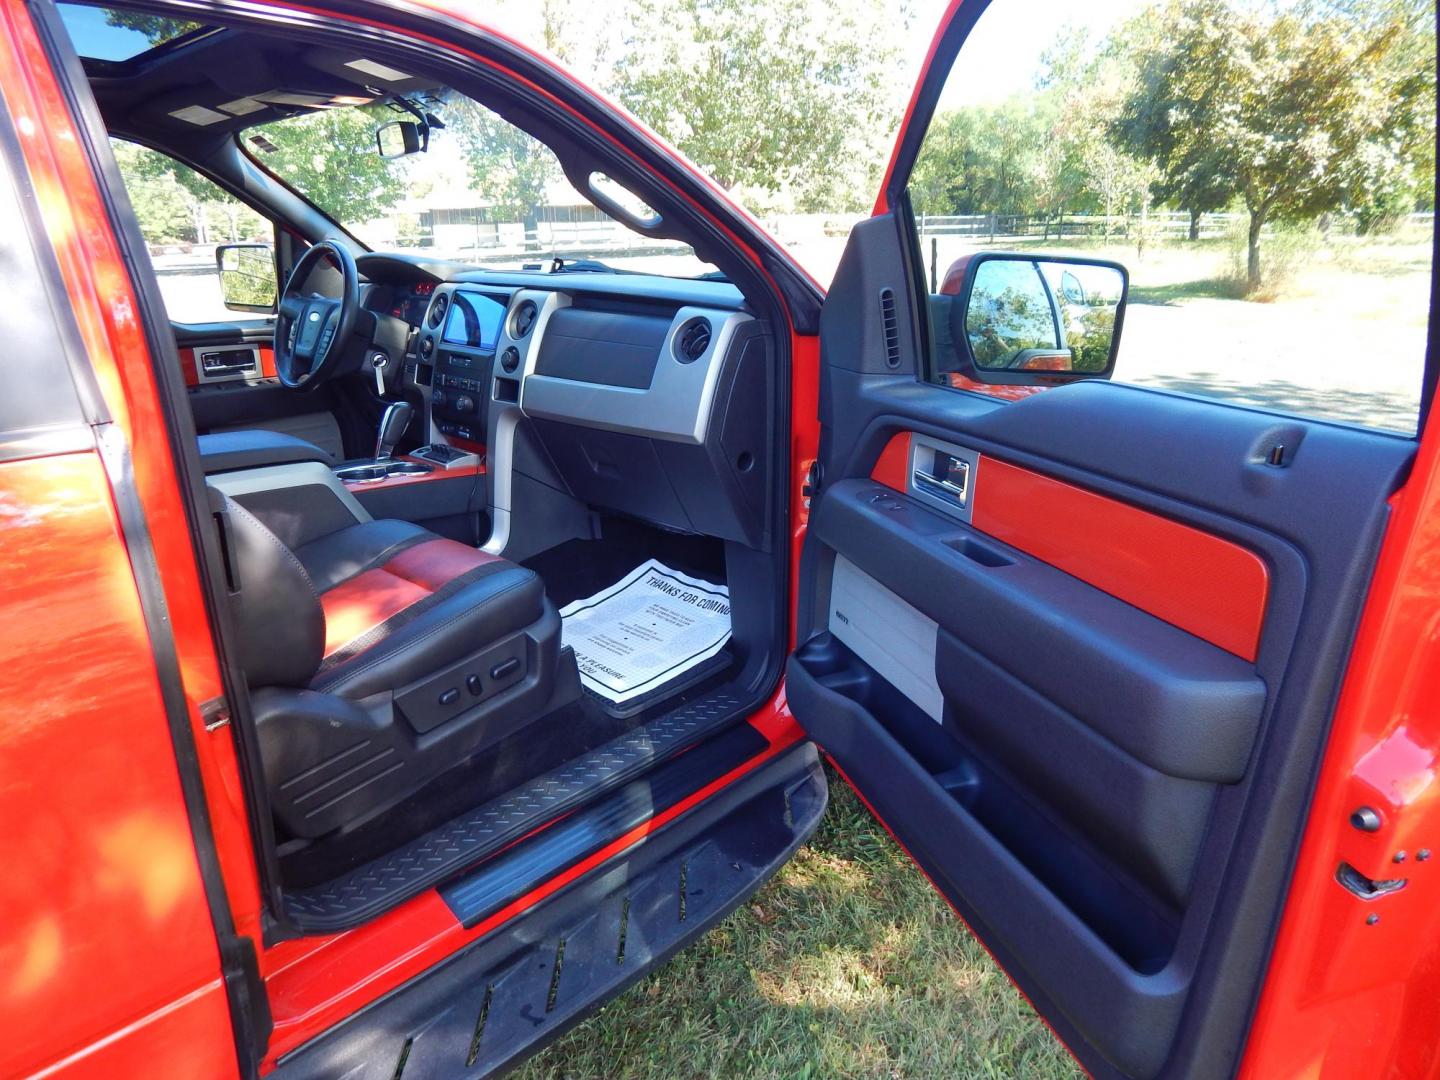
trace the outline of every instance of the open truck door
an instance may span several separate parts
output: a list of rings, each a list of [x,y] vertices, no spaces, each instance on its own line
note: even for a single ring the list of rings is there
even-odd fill
[[[1123,269],[1031,256],[981,254],[935,274],[917,238],[909,179],[943,86],[986,4],[951,4],[905,117],[873,216],[854,228],[822,314],[821,449],[786,690],[793,713],[1093,1076],[1289,1075],[1329,1063],[1376,1075],[1433,1069],[1433,1048],[1404,1050],[1400,1036],[1434,992],[1434,863],[1414,861],[1427,838],[1424,799],[1438,726],[1420,701],[1435,693],[1439,428],[1432,414],[1416,439],[1107,381],[1123,331],[1127,285]],[[1078,351],[1066,308],[1104,311],[1104,339]],[[1434,381],[1433,313],[1427,387]]]

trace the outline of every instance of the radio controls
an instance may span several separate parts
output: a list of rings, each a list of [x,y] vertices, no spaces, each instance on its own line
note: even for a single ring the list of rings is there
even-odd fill
[[[503,352],[501,356],[501,366],[503,371],[508,374],[514,373],[518,367],[520,362],[520,356],[518,351],[513,345],[507,347]]]

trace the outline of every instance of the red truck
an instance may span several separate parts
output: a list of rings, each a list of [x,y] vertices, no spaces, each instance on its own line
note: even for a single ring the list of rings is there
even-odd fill
[[[810,835],[827,803],[822,753],[860,795],[1092,1076],[1430,1076],[1440,1068],[1440,800],[1440,447],[1433,310],[1421,427],[1413,438],[1110,382],[1127,300],[1124,269],[1092,260],[982,253],[928,297],[906,184],[943,83],[983,4],[953,4],[934,39],[870,218],[855,227],[828,293],[726,195],[630,116],[463,5],[397,0],[146,0],[100,8],[46,0],[0,2],[0,249],[12,316],[0,417],[0,823],[0,1074],[43,1076],[469,1077],[513,1066],[703,933],[757,889]],[[286,125],[341,123],[360,109],[383,118],[368,154],[442,166],[445,133],[497,119],[552,152],[566,178],[645,250],[682,249],[713,269],[692,278],[622,271],[586,254],[514,266],[365,244],[364,214],[337,217],[284,172]],[[220,245],[214,274],[233,317],[194,323],[170,316],[116,159],[129,145],[183,166],[264,220],[274,243]],[[610,644],[581,624],[631,586],[655,591]]]

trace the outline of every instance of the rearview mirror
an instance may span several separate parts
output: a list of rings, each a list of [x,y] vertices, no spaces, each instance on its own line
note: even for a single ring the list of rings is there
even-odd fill
[[[277,277],[272,249],[267,244],[229,244],[217,246],[215,254],[223,303],[228,309],[251,312],[269,312],[275,309],[277,289]]]
[[[1061,256],[1002,253],[981,253],[970,256],[947,274],[947,284],[958,281],[959,289],[949,306],[949,328],[954,357],[941,357],[942,365],[979,382],[997,384],[1051,384],[1087,378],[1107,378],[1113,373],[1128,286],[1128,274],[1122,265],[1108,261]]]
[[[423,147],[421,127],[416,121],[390,121],[376,128],[376,139],[379,156],[384,159],[394,159],[420,152]]]

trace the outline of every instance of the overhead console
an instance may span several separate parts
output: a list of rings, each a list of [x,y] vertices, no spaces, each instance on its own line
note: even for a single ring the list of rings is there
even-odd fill
[[[772,388],[768,355],[770,344],[762,324],[744,312],[665,299],[522,288],[514,293],[496,344],[488,409],[493,512],[498,533],[503,533],[511,507],[516,424],[524,417],[571,495],[593,507],[621,512],[664,527],[763,547],[769,544],[769,476]]]

